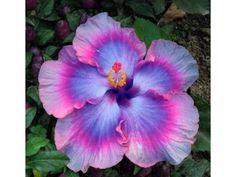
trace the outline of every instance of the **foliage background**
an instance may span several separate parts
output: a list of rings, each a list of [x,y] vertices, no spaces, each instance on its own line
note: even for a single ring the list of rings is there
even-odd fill
[[[29,177],[55,177],[59,176],[72,177],[84,176],[89,177],[186,177],[206,177],[210,176],[210,47],[210,29],[209,0],[105,0],[26,0],[26,109],[26,176]],[[49,116],[42,107],[38,94],[38,83],[37,78],[40,67],[44,61],[57,59],[58,51],[65,45],[70,44],[75,34],[75,30],[78,25],[85,22],[88,17],[106,11],[115,19],[121,22],[122,26],[134,27],[140,39],[144,41],[148,47],[152,40],[161,38],[172,40],[186,47],[197,61],[199,65],[200,77],[188,91],[194,99],[200,113],[200,129],[190,155],[179,166],[173,166],[165,162],[160,162],[151,168],[143,169],[136,166],[125,158],[117,165],[111,168],[105,170],[101,170],[90,168],[86,174],[72,172],[66,166],[68,159],[65,155],[57,151],[54,144],[54,129],[56,120],[53,116]]]

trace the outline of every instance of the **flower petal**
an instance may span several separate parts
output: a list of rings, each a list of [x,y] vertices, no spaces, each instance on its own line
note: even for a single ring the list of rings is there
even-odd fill
[[[184,90],[183,87],[183,81],[180,74],[175,70],[174,71],[173,67],[165,63],[163,63],[158,60],[156,61],[143,61],[139,63],[136,67],[134,75],[133,84],[133,89],[135,88],[139,90],[139,94],[143,94],[149,90],[154,90],[158,92],[160,94],[166,94]]]
[[[66,46],[65,46],[61,49],[59,53],[58,60],[63,62],[64,63],[74,65],[76,65],[80,63],[76,55],[76,54],[75,50],[74,50],[72,45],[68,45]]]
[[[152,42],[146,56],[146,62],[140,63],[138,67],[137,71],[134,77],[134,85],[140,88],[143,93],[149,89],[153,89],[162,94],[167,93],[173,91],[186,91],[193,83],[199,76],[197,63],[196,62],[188,51],[184,47],[180,46],[173,42],[165,40],[158,40]]]
[[[62,118],[68,114],[73,111],[74,108],[80,108],[84,105],[86,101],[92,103],[98,102],[109,88],[109,84],[106,77],[104,77],[97,72],[96,68],[88,65],[83,64],[78,61],[77,65],[75,60],[73,64],[68,64],[68,61],[65,61],[60,58],[60,61],[48,61],[43,64],[40,70],[39,77],[39,95],[44,107],[48,114],[52,114],[58,118]],[[65,60],[70,60],[66,58]],[[71,60],[73,61],[73,57]]]
[[[57,148],[65,153],[70,159],[68,166],[71,169],[76,172],[80,170],[86,172],[89,166],[97,168],[107,168],[112,166],[116,164],[121,161],[126,150],[127,146],[123,145],[126,140],[124,136],[120,130],[120,124],[123,122],[120,119],[120,111],[119,107],[116,102],[116,99],[112,95],[106,94],[103,99],[99,104],[95,105],[88,104],[81,109],[75,111],[69,115],[64,119],[58,119],[55,130],[55,141]]]
[[[97,66],[102,73],[107,74],[107,73],[115,62],[120,62],[124,70],[129,78],[133,73],[134,64],[139,60],[143,58],[145,54],[146,50],[144,43],[139,40],[135,33],[133,29],[129,28],[121,28],[119,23],[115,21],[105,13],[101,13],[97,15],[88,19],[86,23],[81,25],[77,28],[76,35],[73,41],[73,46],[76,51],[76,54],[81,62],[87,63],[92,65]]]
[[[178,164],[191,152],[191,145],[193,142],[198,129],[199,116],[196,107],[194,107],[192,99],[187,94],[183,93],[174,94],[170,99],[167,99],[153,91],[149,91],[143,95],[130,99],[128,103],[122,107],[123,112],[122,116],[125,121],[125,132],[128,136],[129,142],[129,148],[125,155],[133,162],[142,167],[149,167],[160,161],[167,161],[172,164]]]

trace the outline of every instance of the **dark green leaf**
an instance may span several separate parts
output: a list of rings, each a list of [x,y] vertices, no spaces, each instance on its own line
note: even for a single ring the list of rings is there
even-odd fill
[[[36,126],[30,128],[31,135],[30,133],[31,137],[42,137],[46,138],[46,136],[47,130],[40,125],[38,125]]]
[[[161,13],[165,10],[165,0],[150,0],[154,8],[154,11],[156,15],[159,15]]]
[[[195,143],[194,142],[193,150],[196,151],[210,151],[210,138],[208,134],[204,132],[199,131],[197,135],[197,139]]]
[[[122,26],[123,27],[127,27],[132,26],[133,20],[133,19],[130,15],[129,17],[121,16],[116,16],[118,17],[114,17],[114,19],[120,22]]]
[[[27,66],[31,63],[32,57],[32,53],[30,52],[26,52],[26,67],[29,67]]]
[[[26,128],[28,128],[31,124],[36,114],[37,110],[35,107],[31,107],[27,109],[26,110]]]
[[[110,168],[111,169],[106,169],[104,172],[104,177],[120,177],[119,173],[115,170]]]
[[[39,8],[38,17],[42,18],[45,17],[49,16],[52,12],[54,7],[54,0],[40,0],[39,2],[39,6],[38,6]]]
[[[127,0],[126,5],[129,7],[136,13],[140,15],[144,15],[143,16],[155,18],[152,6],[151,6],[147,3],[143,1],[137,1],[131,0],[133,1],[128,1]]]
[[[52,12],[49,16],[45,17],[41,17],[41,19],[48,21],[56,21],[60,19],[60,18],[57,14],[56,12]]]
[[[36,29],[37,28],[39,24],[39,20],[38,19],[34,17],[29,16],[27,17],[26,18],[26,23],[31,25]]]
[[[68,169],[65,173],[64,172],[65,177],[79,177],[78,173],[76,173]]]
[[[139,174],[138,173],[141,169],[141,168],[135,165],[134,172],[133,170],[133,175]]]
[[[25,173],[26,177],[31,177],[32,173],[32,170],[30,169],[26,169],[26,175]]]
[[[81,11],[77,10],[75,11],[74,11],[70,13],[66,14],[66,17],[68,22],[71,29],[71,30],[75,31],[75,30],[78,26],[80,21]]]
[[[200,97],[194,96],[193,97],[194,101],[196,106],[198,109],[200,117],[199,127],[199,131],[198,133],[196,142],[194,143],[193,150],[196,151],[210,151],[210,108],[209,104]]]
[[[200,14],[205,15],[209,13],[209,0],[173,0],[173,1],[176,5],[179,9],[180,8],[185,11],[189,13],[196,14]]]
[[[148,20],[147,20],[140,18],[136,18],[134,23],[134,27],[137,34],[141,40],[145,42],[146,46],[149,47],[152,41],[152,40],[161,39],[170,39],[169,34],[166,33],[166,29],[162,27],[158,27],[154,24]]]
[[[44,49],[43,53],[51,57],[58,51],[59,47],[53,46],[48,46]]]
[[[56,149],[55,145],[54,145],[50,143],[49,143],[45,146],[45,150],[48,151],[52,151],[56,150]]]
[[[194,101],[196,106],[198,109],[200,116],[200,130],[208,133],[209,135],[210,133],[210,107],[208,103],[200,97],[196,96],[193,96]]]
[[[68,163],[69,159],[63,154],[57,151],[43,151],[34,156],[26,162],[26,165],[34,169],[44,172],[48,172],[60,170],[62,168]]]
[[[38,104],[36,105],[40,105],[41,103],[41,102],[39,98],[38,90],[36,86],[30,86],[27,90],[27,96],[28,96]]]
[[[73,32],[71,33],[63,40],[63,44],[67,43],[71,43],[75,35],[75,33]]]
[[[26,144],[26,156],[30,156],[36,154],[40,149],[41,148],[45,146],[46,146],[46,145],[49,141],[48,139],[41,137],[33,137],[29,139]]]
[[[55,35],[55,31],[51,29],[43,28],[39,28],[37,32],[37,40],[39,45],[44,45],[48,42],[53,39]]]
[[[187,159],[183,161],[183,162],[179,167],[178,169],[177,167],[177,171],[187,177],[202,177],[209,167],[209,162],[207,160],[203,159],[203,160],[196,161],[192,160],[194,159],[188,158]]]
[[[176,172],[172,172],[171,175],[171,177],[182,177],[182,175],[180,173]]]
[[[47,129],[49,125],[50,119],[51,119],[49,115],[45,112],[46,113],[42,113],[44,114],[39,118],[38,123],[39,124],[43,126],[43,127]]]

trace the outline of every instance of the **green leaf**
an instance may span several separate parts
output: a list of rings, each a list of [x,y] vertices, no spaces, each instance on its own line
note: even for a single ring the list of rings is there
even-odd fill
[[[36,105],[40,105],[41,103],[41,102],[39,98],[38,90],[36,86],[30,86],[27,90],[27,96],[28,96],[38,104]]]
[[[25,164],[31,168],[35,169],[42,172],[48,172],[60,170],[62,168],[67,164],[69,160],[67,156],[66,156],[60,152],[56,151],[43,151],[41,152],[29,159],[28,160]]]
[[[56,21],[60,19],[60,18],[57,14],[56,12],[52,12],[49,16],[46,17],[42,17],[40,18],[46,21]]]
[[[52,56],[58,51],[59,47],[53,46],[48,46],[43,50],[43,54],[46,61],[48,57],[49,58],[51,59]]]
[[[182,177],[182,175],[180,173],[176,172],[172,172],[171,175],[171,177]]]
[[[45,146],[45,150],[48,151],[52,151],[56,150],[56,148],[54,144],[49,143]]]
[[[173,1],[176,5],[179,8],[189,13],[196,14],[200,14],[205,15],[209,13],[209,0],[173,0]]]
[[[126,5],[129,7],[136,13],[140,15],[144,15],[143,16],[155,18],[152,6],[151,6],[147,3],[144,1],[137,1],[131,0],[133,1],[128,1],[127,0]]]
[[[109,168],[111,169],[108,169],[104,170],[104,177],[120,177],[120,175],[116,170]]]
[[[38,17],[41,18],[49,16],[52,12],[54,7],[54,0],[41,0],[39,1],[38,12],[39,10],[38,15]]]
[[[33,173],[34,177],[44,177],[43,173],[39,171],[35,170],[33,170]]]
[[[187,159],[183,161],[183,162],[179,167],[178,169],[177,167],[177,171],[187,177],[202,177],[209,167],[210,166],[208,161],[204,159],[203,160],[195,161],[191,158],[187,158]]]
[[[26,169],[25,173],[26,177],[31,177],[32,174],[32,170]]]
[[[194,102],[196,106],[198,109],[200,116],[200,130],[206,132],[208,132],[210,135],[210,105],[204,100],[200,97],[196,96],[193,96]]]
[[[26,23],[31,25],[36,29],[37,28],[39,24],[39,20],[36,18],[31,16],[27,16],[26,19]]]
[[[81,15],[81,11],[77,10],[76,11],[72,11],[71,13],[66,14],[66,17],[68,22],[71,29],[71,30],[75,31],[77,27],[79,24]]]
[[[161,13],[165,10],[165,0],[150,0],[154,8],[154,11],[156,15],[159,15]]]
[[[79,177],[78,173],[76,173],[68,169],[67,170],[64,174],[65,177]]]
[[[141,168],[135,165],[134,172],[133,170],[133,175],[139,174],[138,173],[141,169]]]
[[[26,128],[28,128],[31,124],[36,114],[37,110],[37,108],[35,107],[31,107],[27,109],[26,110]]]
[[[47,129],[49,125],[51,119],[49,115],[45,112],[46,113],[43,113],[42,117],[41,115],[38,121],[38,124],[42,125],[43,127]]]
[[[26,144],[26,156],[30,156],[36,154],[40,149],[41,148],[45,146],[46,146],[49,141],[48,139],[41,137],[33,137],[29,139]]]
[[[55,35],[55,31],[51,29],[41,27],[41,28],[38,29],[37,34],[37,40],[39,45],[44,45],[48,42],[53,39]]]
[[[133,20],[133,19],[130,15],[129,17],[123,16],[115,16],[117,17],[113,17],[113,18],[121,23],[122,27],[127,27],[132,26]]]
[[[166,32],[166,31],[165,27],[158,27],[154,24],[148,20],[147,20],[140,18],[135,18],[134,27],[135,30],[140,39],[145,42],[146,46],[149,47],[152,41],[152,40],[161,39],[170,39],[169,33],[168,35]]]
[[[46,138],[46,136],[47,130],[40,125],[38,125],[36,126],[30,128],[31,135],[30,133],[31,137],[41,137]]]
[[[71,43],[75,35],[75,32],[70,33],[63,41],[63,44],[67,43]]]
[[[27,66],[31,63],[32,57],[32,53],[27,51],[26,54],[26,67],[29,67]]]
[[[197,139],[193,146],[193,150],[196,151],[210,151],[210,107],[208,103],[200,97],[196,96],[193,96],[194,102],[197,108],[198,108],[199,114],[200,117],[198,118],[200,119],[199,126],[199,131],[197,135]]]
[[[193,150],[196,151],[210,151],[210,137],[207,133],[199,131],[197,135],[197,139],[193,146]]]

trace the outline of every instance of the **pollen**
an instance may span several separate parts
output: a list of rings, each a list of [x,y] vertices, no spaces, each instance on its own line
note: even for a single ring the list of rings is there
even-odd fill
[[[121,63],[117,62],[115,62],[107,74],[107,77],[110,84],[115,88],[119,87],[123,87],[126,83],[126,79],[127,79],[126,73],[122,70],[122,66]]]

